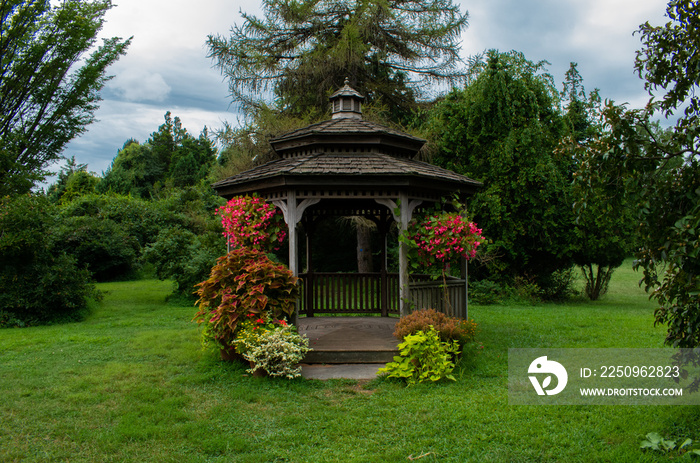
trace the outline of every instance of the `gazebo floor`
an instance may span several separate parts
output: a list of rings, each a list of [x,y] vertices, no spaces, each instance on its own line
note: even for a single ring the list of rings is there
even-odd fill
[[[304,317],[298,319],[298,330],[300,334],[305,334],[309,339],[309,344],[313,351],[309,352],[303,362],[307,364],[356,364],[387,363],[393,360],[393,356],[398,354],[397,347],[399,343],[392,335],[398,318],[386,317],[353,317]]]

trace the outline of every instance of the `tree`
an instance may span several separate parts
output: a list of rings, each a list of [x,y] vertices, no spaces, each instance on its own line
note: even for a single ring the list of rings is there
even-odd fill
[[[0,3],[0,160],[0,195],[28,192],[36,182],[44,180],[48,174],[47,167],[60,158],[62,150],[69,141],[85,131],[86,126],[92,122],[100,99],[98,93],[107,81],[106,68],[125,53],[130,41],[117,38],[106,39],[95,49],[96,37],[104,22],[104,15],[112,6],[110,0],[67,0],[52,8],[50,0],[5,0]]]
[[[381,101],[394,111],[394,119],[410,114],[411,107],[424,85],[434,81],[453,81],[464,75],[459,69],[459,35],[467,25],[468,14],[461,13],[451,0],[265,0],[262,5],[264,17],[260,18],[242,12],[243,24],[232,29],[230,37],[211,35],[208,39],[209,55],[229,81],[229,86],[233,100],[250,109],[274,98],[281,110],[298,115],[311,111],[325,113],[329,95],[342,85],[345,78],[372,103]]]
[[[576,63],[572,63],[566,75],[562,97],[566,103],[564,117],[569,133],[559,146],[564,155],[573,159],[575,167],[574,178],[587,179],[587,182],[574,182],[571,190],[576,218],[572,230],[572,247],[574,262],[581,268],[586,284],[584,291],[591,300],[596,300],[607,292],[609,282],[614,271],[632,251],[632,240],[634,229],[634,218],[628,198],[618,194],[623,186],[620,181],[610,181],[592,174],[603,167],[593,153],[606,148],[606,133],[600,119],[601,103],[597,88],[587,96]]]
[[[674,347],[691,348],[700,346],[700,243],[698,236],[700,223],[700,96],[697,92],[700,81],[700,57],[697,53],[697,44],[700,39],[700,6],[697,1],[673,0],[667,6],[668,24],[656,27],[646,23],[639,28],[643,48],[638,52],[635,66],[652,98],[646,108],[630,110],[609,102],[603,109],[603,119],[607,130],[606,143],[592,153],[603,168],[591,171],[581,182],[601,176],[604,181],[618,182],[625,187],[620,190],[634,205],[637,216],[640,246],[634,267],[643,269],[643,282],[651,297],[660,304],[655,313],[655,323],[668,326],[666,343]],[[679,118],[667,137],[660,137],[649,119],[656,112]],[[662,94],[658,102],[653,97],[657,90]]]
[[[103,179],[98,186],[98,191],[132,195],[143,198],[152,198],[160,188],[167,187],[183,188],[195,185],[207,177],[214,162],[216,151],[205,127],[199,137],[195,138],[184,129],[178,116],[173,118],[168,111],[164,116],[165,122],[150,137],[143,145],[132,139],[127,141],[114,159],[111,166],[104,174]]]
[[[87,164],[78,164],[75,159],[75,156],[72,157],[66,160],[65,166],[61,167],[60,171],[59,171],[57,180],[47,188],[46,193],[48,198],[55,203],[59,201],[65,192],[71,177],[78,172],[87,172]]]
[[[554,150],[566,129],[559,111],[559,95],[549,75],[543,72],[544,62],[533,63],[517,52],[503,53],[491,50],[480,72],[464,89],[451,92],[436,110],[433,125],[438,150],[433,159],[434,163],[484,182],[484,187],[466,203],[471,216],[493,242],[487,246],[487,253],[495,257],[490,270],[491,276],[511,280],[524,277],[542,286],[550,286],[549,279],[553,272],[571,267],[570,230],[573,221],[569,189],[572,160]]]
[[[698,236],[700,225],[700,96],[697,92],[700,85],[700,57],[697,52],[697,45],[700,40],[700,2],[674,0],[669,2],[666,12],[671,21],[660,27],[653,27],[647,22],[640,27],[643,48],[638,52],[635,66],[652,97],[648,109],[660,110],[667,118],[681,112],[668,142],[658,138],[642,124],[651,137],[640,154],[643,162],[658,162],[658,169],[634,169],[632,183],[644,200],[640,203],[642,249],[639,254],[638,266],[644,268],[644,281],[648,290],[653,288],[651,295],[660,305],[655,314],[656,323],[668,326],[667,343],[676,347],[700,347],[700,240]],[[658,104],[654,102],[654,92],[661,89],[662,96]]]

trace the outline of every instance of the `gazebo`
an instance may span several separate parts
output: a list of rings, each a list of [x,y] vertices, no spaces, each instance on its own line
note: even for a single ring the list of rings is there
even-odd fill
[[[212,186],[224,198],[255,193],[279,207],[289,228],[289,268],[302,279],[303,292],[299,313],[309,317],[317,313],[373,313],[387,316],[391,313],[405,315],[410,311],[411,301],[417,302],[433,294],[443,294],[432,282],[409,283],[407,247],[399,242],[399,274],[388,274],[386,267],[386,236],[392,223],[396,222],[400,230],[406,229],[416,208],[436,203],[442,198],[456,193],[462,197],[472,194],[481,186],[479,182],[445,169],[414,159],[426,140],[362,119],[362,105],[363,97],[345,81],[345,85],[331,96],[332,119],[289,132],[270,141],[278,159],[218,182]],[[307,244],[307,272],[300,273],[298,253],[299,227],[304,227],[307,237],[313,232],[315,220],[329,216],[364,216],[374,221],[383,237],[382,270],[372,274],[316,274]],[[466,286],[463,280],[450,283],[458,303],[453,303],[456,316],[466,317]]]

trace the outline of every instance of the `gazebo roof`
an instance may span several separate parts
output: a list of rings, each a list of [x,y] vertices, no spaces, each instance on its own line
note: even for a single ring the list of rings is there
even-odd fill
[[[256,192],[264,195],[272,192],[290,188],[333,189],[362,189],[395,188],[428,193],[432,196],[454,193],[472,194],[482,183],[446,169],[414,159],[426,140],[361,118],[361,95],[347,84],[330,98],[333,103],[333,119],[291,131],[271,140],[271,146],[280,158],[218,182],[212,186],[220,196],[228,197]]]
[[[427,141],[388,127],[366,120],[346,117],[333,119],[314,124],[289,132],[271,140],[271,145],[274,151],[283,156],[290,150],[298,148],[300,144],[307,146],[323,144],[324,145],[345,145],[349,143],[359,145],[378,145],[382,144],[399,148],[397,155],[414,156]]]
[[[232,196],[252,191],[294,186],[301,187],[347,187],[358,186],[369,187],[373,185],[382,187],[399,186],[436,189],[443,191],[459,191],[465,193],[474,191],[481,183],[445,169],[420,161],[378,153],[332,153],[321,152],[286,158],[273,161],[214,184],[214,188],[223,196]]]

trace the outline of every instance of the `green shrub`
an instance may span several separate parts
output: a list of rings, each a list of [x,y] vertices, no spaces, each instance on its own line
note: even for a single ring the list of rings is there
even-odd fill
[[[87,270],[78,266],[74,258],[52,248],[52,243],[48,236],[54,224],[53,209],[46,198],[35,196],[21,196],[14,198],[0,198],[0,326],[20,326],[80,319],[88,309],[89,300],[99,296]]]
[[[53,248],[58,251],[62,251],[75,257],[80,267],[87,267],[97,281],[104,281],[126,276],[134,271],[140,248],[138,241],[111,219],[88,216],[63,218],[60,222],[52,231]]]
[[[148,245],[143,254],[143,261],[154,264],[156,275],[160,280],[173,279],[176,285],[176,292],[181,295],[192,296],[195,290],[195,286],[206,279],[210,271],[225,248],[225,242],[223,235],[210,232],[199,236],[188,230],[180,228],[170,228],[160,232],[155,242]]]
[[[414,334],[407,335],[399,346],[399,356],[394,356],[394,361],[389,363],[383,368],[379,369],[378,373],[388,373],[389,377],[405,379],[409,385],[419,382],[431,381],[435,382],[445,378],[455,381],[455,377],[451,374],[455,367],[452,359],[459,353],[459,346],[456,340],[449,342],[442,341],[438,332],[432,326],[426,331],[419,331]]]
[[[576,266],[570,266],[572,267],[557,270],[550,274],[545,276],[540,276],[539,282],[540,294],[543,300],[548,301],[562,301],[574,296],[578,293],[575,287],[576,277]]]
[[[496,304],[501,301],[503,294],[503,288],[499,283],[489,280],[478,281],[470,282],[469,287],[469,300],[477,304],[484,305]]]
[[[301,376],[301,368],[299,364],[310,349],[307,336],[298,334],[294,326],[286,324],[278,325],[271,329],[267,330],[260,336],[256,338],[249,337],[243,357],[254,364],[248,372],[253,373],[257,369],[261,369],[271,376],[291,379]]]
[[[397,339],[402,340],[409,335],[415,334],[420,331],[428,332],[431,328],[436,330],[439,335],[441,340],[446,342],[457,341],[461,346],[474,340],[477,324],[472,319],[466,320],[448,316],[433,309],[424,309],[415,311],[408,315],[401,318],[397,323],[395,328],[394,335]]]
[[[186,226],[188,222],[187,218],[181,214],[172,211],[167,203],[156,201],[149,201],[131,197],[112,194],[106,195],[91,194],[75,199],[60,208],[61,218],[85,216],[111,220],[118,224],[126,234],[135,238],[141,247],[155,241],[160,231],[164,229],[176,226]]]
[[[7,326],[24,326],[81,320],[88,313],[88,300],[99,298],[99,294],[91,281],[89,271],[78,267],[74,258],[63,254],[57,256],[41,255],[26,265],[12,266],[3,266],[0,270],[0,312],[4,312]]]
[[[531,279],[523,277],[515,277],[513,284],[509,289],[509,296],[512,301],[527,304],[535,304],[542,301],[542,291],[538,284],[532,281]]]

